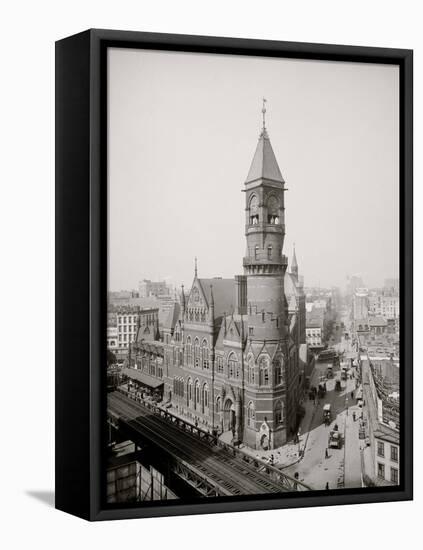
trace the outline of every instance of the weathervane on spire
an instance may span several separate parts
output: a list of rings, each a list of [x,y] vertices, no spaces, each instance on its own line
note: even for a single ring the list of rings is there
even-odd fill
[[[265,105],[267,101],[268,100],[263,97],[262,100],[263,104],[262,108],[263,126],[263,130],[265,130],[266,129],[265,122],[266,107]]]

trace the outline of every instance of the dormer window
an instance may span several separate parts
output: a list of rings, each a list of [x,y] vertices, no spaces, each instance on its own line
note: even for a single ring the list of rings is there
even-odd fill
[[[257,225],[259,221],[259,219],[258,215],[252,215],[250,218],[250,224],[253,225]]]

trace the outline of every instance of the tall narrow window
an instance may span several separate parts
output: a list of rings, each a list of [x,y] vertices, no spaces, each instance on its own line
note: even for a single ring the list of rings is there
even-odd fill
[[[202,345],[202,362],[204,370],[209,368],[209,352],[206,340],[203,340]]]
[[[254,251],[255,260],[259,259],[258,258],[258,254],[259,248],[256,244]]]
[[[195,386],[195,408],[198,409],[200,404],[200,386],[198,381],[196,381]]]
[[[275,424],[278,425],[283,423],[283,410],[282,406],[281,401],[277,401],[275,408]]]
[[[199,342],[197,338],[196,338],[194,342],[194,366],[198,368],[200,364],[200,351]]]
[[[233,353],[231,353],[228,360],[228,377],[233,378],[235,374],[238,367],[238,363],[236,355]]]
[[[269,245],[267,249],[267,256],[270,261],[272,258],[272,245]]]
[[[259,220],[258,211],[258,198],[254,194],[250,201],[249,212],[250,216],[250,220],[249,221],[251,225],[255,225],[258,224]]]
[[[254,359],[251,355],[248,360],[248,379],[250,384],[254,384],[255,382],[254,363]]]
[[[268,357],[261,357],[259,361],[259,382],[261,386],[265,386],[269,385],[269,361]]]
[[[282,366],[281,361],[278,357],[274,362],[274,371],[275,381],[275,385],[279,385],[283,382],[282,371]]]
[[[254,428],[255,420],[255,410],[254,405],[251,401],[248,405],[247,414],[248,426],[252,428]]]
[[[187,364],[188,366],[192,366],[192,348],[191,339],[188,335],[186,342],[186,348]]]
[[[193,379],[189,378],[187,384],[187,406],[190,406],[193,399],[193,395],[192,380]]]

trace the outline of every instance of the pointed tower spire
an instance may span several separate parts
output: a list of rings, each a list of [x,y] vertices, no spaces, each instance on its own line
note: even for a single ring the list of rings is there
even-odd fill
[[[262,116],[262,128],[259,139],[245,184],[258,180],[269,180],[283,184],[285,183],[277,162],[267,131],[265,124],[266,122],[265,116],[267,111],[265,105],[267,101],[264,97],[263,99]]]
[[[214,299],[213,290],[213,286],[214,285],[210,284],[210,317],[213,323],[214,319],[215,306]]]
[[[195,257],[195,277],[196,279],[198,274],[197,263],[197,257]]]
[[[184,286],[182,283],[181,288],[181,297],[180,302],[182,311],[182,315],[184,316],[186,303],[185,302],[185,295],[184,290]]]
[[[293,255],[291,265],[291,273],[294,274],[298,279],[298,265],[296,255],[295,247],[295,243],[294,242],[293,249]]]

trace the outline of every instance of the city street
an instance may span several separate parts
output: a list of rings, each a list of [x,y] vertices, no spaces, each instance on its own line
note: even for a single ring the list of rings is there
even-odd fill
[[[356,381],[354,377],[341,382],[341,391],[335,391],[335,378],[340,372],[340,368],[333,372],[334,377],[327,380],[327,394],[315,403],[309,400],[304,403],[307,409],[314,408],[310,423],[310,415],[305,415],[300,430],[301,439],[299,448],[304,449],[303,459],[283,470],[291,476],[298,472],[300,480],[317,489],[325,489],[327,482],[330,489],[341,487],[362,487],[361,476],[360,441],[358,437],[358,417],[361,411],[350,394],[355,390]],[[326,455],[329,433],[333,428],[336,423],[342,435],[342,444],[340,449],[334,448],[328,449],[328,458]],[[332,363],[316,362],[311,382],[311,386],[318,386],[321,377],[326,375],[327,367]],[[340,351],[345,350],[344,362],[349,365],[352,354],[348,341],[341,337],[339,342],[336,346]],[[323,421],[323,408],[325,404],[331,404],[332,418],[330,426],[326,426]],[[352,420],[355,412],[356,421]]]

